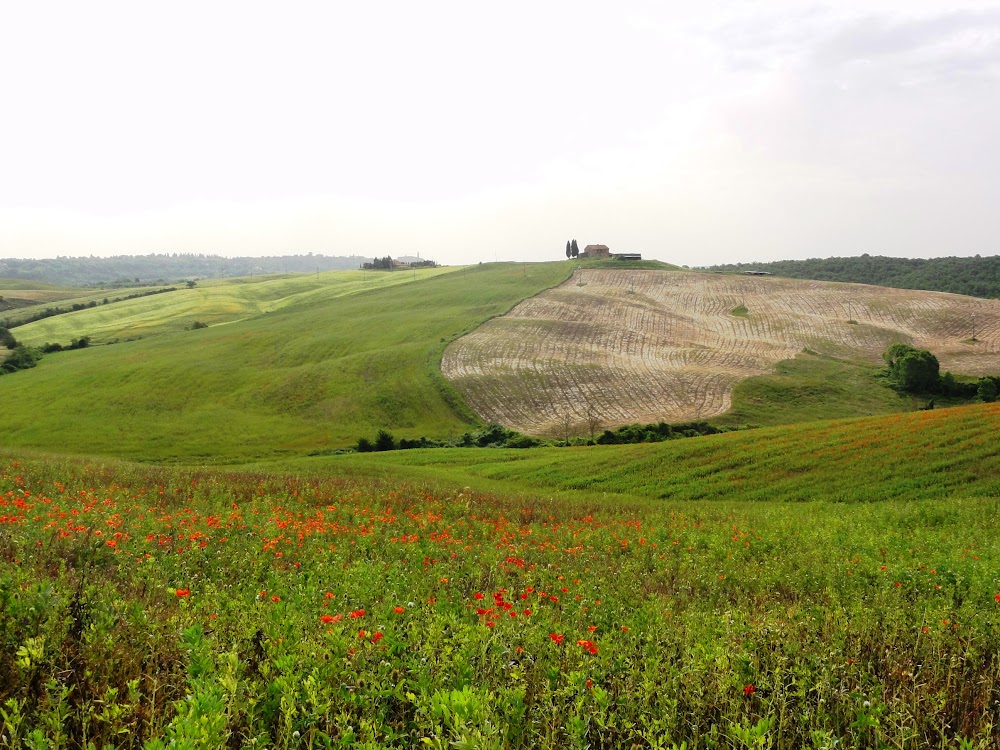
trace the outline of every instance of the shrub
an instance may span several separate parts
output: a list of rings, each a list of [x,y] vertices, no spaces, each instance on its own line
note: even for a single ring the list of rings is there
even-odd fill
[[[882,356],[887,363],[889,377],[898,388],[908,393],[938,393],[941,383],[939,360],[928,350],[919,350],[906,344],[898,343],[889,347]]]
[[[34,367],[42,356],[41,352],[36,349],[22,345],[17,345],[4,360],[0,361],[0,374],[9,374],[17,371]]]
[[[374,446],[374,451],[390,451],[396,449],[396,442],[392,434],[383,429],[380,429],[377,434],[375,439]]]
[[[977,390],[977,395],[980,400],[988,403],[995,402],[1000,394],[1000,378],[987,376],[980,379]]]
[[[4,346],[8,349],[15,349],[18,345],[18,343],[13,335],[6,327],[0,327],[0,346]]]

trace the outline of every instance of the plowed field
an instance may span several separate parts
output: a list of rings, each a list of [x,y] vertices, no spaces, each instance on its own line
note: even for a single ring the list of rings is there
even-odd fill
[[[741,379],[770,372],[776,363],[809,348],[818,353],[877,362],[887,345],[900,340],[935,353],[943,369],[970,375],[1000,373],[1000,302],[949,294],[839,283],[684,272],[581,269],[564,284],[518,304],[509,314],[488,322],[446,348],[441,369],[483,418],[531,434],[582,433],[591,421],[606,427],[634,422],[685,421],[717,416],[729,410],[733,386]],[[734,314],[742,305],[747,314]]]

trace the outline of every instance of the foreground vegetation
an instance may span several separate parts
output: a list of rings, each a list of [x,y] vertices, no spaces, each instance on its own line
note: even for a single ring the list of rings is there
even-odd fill
[[[982,476],[947,496],[929,500],[916,488],[898,499],[850,505],[804,497],[796,504],[734,489],[720,502],[604,502],[592,493],[564,500],[448,489],[446,483],[242,472],[220,473],[10,454],[0,455],[0,744],[12,748],[388,747],[577,748],[748,748],[993,747],[999,739],[1000,563],[997,492],[981,483],[996,473],[995,449]],[[791,456],[791,467],[814,460],[813,485],[819,488],[843,472],[819,441],[815,456]],[[879,457],[934,477],[905,440]],[[701,442],[709,451],[738,434],[652,445],[588,449],[661,451]],[[663,463],[663,479],[693,488],[715,476],[690,476]],[[854,478],[876,481],[882,471],[872,462],[855,466]],[[752,485],[765,485],[770,466],[744,468]],[[842,501],[873,501],[863,491]]]

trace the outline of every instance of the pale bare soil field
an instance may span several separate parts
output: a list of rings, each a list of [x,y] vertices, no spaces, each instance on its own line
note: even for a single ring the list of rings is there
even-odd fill
[[[894,289],[867,285],[685,272],[634,270],[579,270],[565,284],[521,303],[505,316],[490,321],[445,349],[441,370],[483,418],[529,434],[562,436],[565,432],[584,433],[589,422],[600,422],[601,428],[636,422],[681,422],[718,416],[730,408],[732,388],[741,379],[770,372],[776,363],[805,351],[877,363],[889,344],[900,341],[934,352],[944,370],[971,375],[1000,374],[1000,302],[944,293]],[[748,313],[733,314],[742,304]]]

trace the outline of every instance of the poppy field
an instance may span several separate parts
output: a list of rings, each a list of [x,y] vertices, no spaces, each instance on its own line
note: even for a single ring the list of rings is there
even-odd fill
[[[530,493],[498,495],[381,480],[193,470],[0,453],[0,748],[413,748],[987,748],[1000,741],[1000,573],[996,498],[964,496],[850,504],[831,502],[616,502],[533,498]]]

